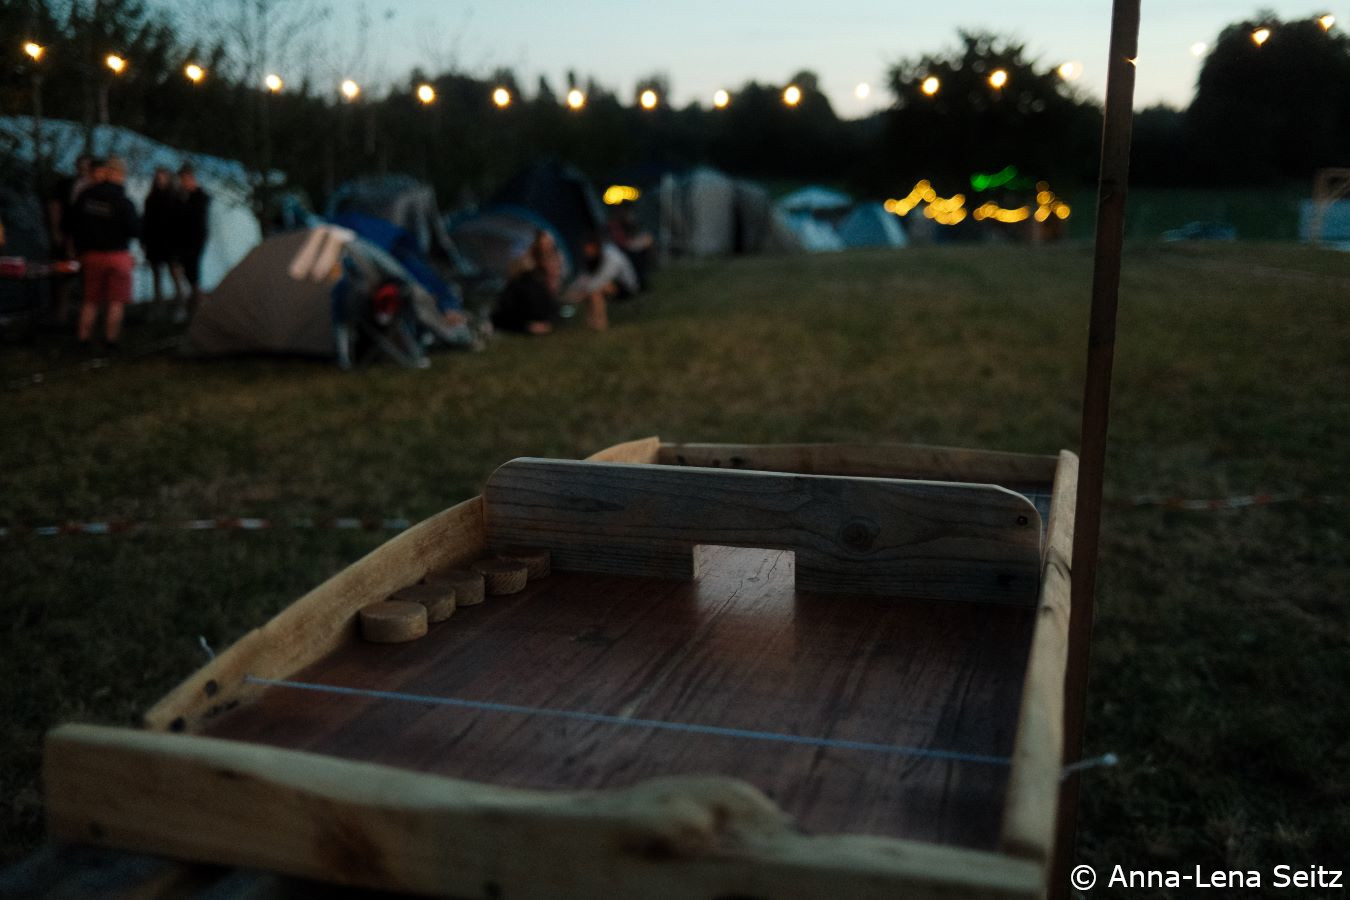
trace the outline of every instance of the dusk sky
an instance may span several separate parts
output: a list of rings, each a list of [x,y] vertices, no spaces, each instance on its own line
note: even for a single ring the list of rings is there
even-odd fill
[[[389,49],[378,65],[367,61],[364,76],[372,82],[401,78],[416,64],[437,72],[450,64],[482,76],[497,67],[510,67],[530,91],[541,73],[557,88],[570,68],[628,97],[637,78],[657,71],[669,75],[676,105],[708,101],[716,89],[733,89],[749,80],[780,84],[801,68],[814,70],[840,116],[854,117],[890,103],[884,75],[895,60],[954,46],[958,27],[985,29],[1019,38],[1043,65],[1082,62],[1081,87],[1098,98],[1103,94],[1110,0],[1034,0],[1020,3],[995,0],[928,4],[890,0],[779,0],[773,3],[718,0],[648,3],[623,0],[457,2],[453,0],[390,0],[364,6],[373,20],[368,33],[373,44]],[[1189,102],[1201,61],[1190,50],[1196,42],[1212,43],[1223,26],[1269,7],[1285,20],[1331,12],[1350,24],[1350,11],[1298,2],[1225,2],[1221,0],[1146,2],[1143,9],[1136,102],[1140,108],[1160,101],[1183,107]],[[337,24],[356,21],[361,4],[354,0],[334,0]],[[853,94],[860,81],[871,85],[870,97],[862,101]]]

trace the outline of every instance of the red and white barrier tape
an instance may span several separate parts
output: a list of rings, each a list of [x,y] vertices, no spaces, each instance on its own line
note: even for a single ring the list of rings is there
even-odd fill
[[[401,531],[410,527],[411,521],[403,518],[364,518],[346,517],[325,519],[295,518],[282,520],[248,517],[224,517],[219,518],[196,519],[169,523],[117,519],[102,521],[68,522],[56,525],[0,527],[0,538],[25,535],[42,536],[120,534],[146,530],[221,531],[253,531],[283,528],[310,530]]]

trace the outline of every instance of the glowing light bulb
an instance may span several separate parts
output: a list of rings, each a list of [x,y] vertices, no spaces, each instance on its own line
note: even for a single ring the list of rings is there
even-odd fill
[[[418,100],[424,105],[428,105],[434,102],[436,98],[436,93],[433,87],[429,84],[424,83],[418,86],[415,93]]]
[[[45,52],[46,48],[35,42],[30,41],[23,44],[23,49],[26,54],[35,61],[40,61]]]
[[[206,73],[204,68],[199,65],[194,63],[190,63],[184,67],[184,74],[189,80],[195,84],[201,82]]]
[[[361,89],[359,85],[351,79],[347,79],[342,82],[340,86],[340,90],[343,96],[349,101],[354,100],[360,95]]]
[[[492,98],[493,103],[499,108],[503,109],[509,106],[512,101],[512,94],[506,87],[498,87],[493,91]]]
[[[790,85],[783,90],[782,98],[784,103],[789,106],[796,106],[801,102],[802,94],[800,88],[795,85]]]
[[[586,100],[586,95],[579,89],[573,88],[568,91],[566,99],[567,106],[574,110],[580,110],[585,106]]]
[[[929,76],[921,83],[921,91],[928,96],[934,96],[940,88],[940,80],[935,76]]]
[[[125,69],[127,64],[125,59],[116,54],[109,54],[105,59],[105,65],[116,75],[120,75]]]
[[[1268,41],[1271,36],[1271,29],[1263,27],[1255,30],[1251,33],[1251,40],[1259,47]]]
[[[1058,68],[1057,71],[1062,80],[1069,81],[1077,80],[1082,75],[1083,69],[1081,62],[1071,61],[1062,63]]]
[[[655,90],[649,89],[644,89],[639,96],[639,102],[642,108],[648,110],[655,109],[659,102],[659,98]]]
[[[716,109],[724,109],[729,105],[730,99],[729,93],[723,89],[718,89],[713,96],[713,104]]]
[[[988,83],[997,90],[1001,90],[1008,83],[1009,77],[1007,71],[1000,68],[991,72],[988,78]]]
[[[283,80],[276,73],[268,73],[264,79],[264,85],[271,93],[277,93],[281,91],[284,86]]]
[[[1317,19],[1318,24],[1326,31],[1328,31],[1336,24],[1336,19],[1334,15],[1328,13],[1321,16]]]
[[[855,88],[854,93],[856,98],[863,101],[869,97],[871,88],[869,84],[865,82],[860,82]]]
[[[1190,54],[1198,58],[1202,56],[1208,51],[1208,45],[1204,42],[1195,42],[1190,47]]]

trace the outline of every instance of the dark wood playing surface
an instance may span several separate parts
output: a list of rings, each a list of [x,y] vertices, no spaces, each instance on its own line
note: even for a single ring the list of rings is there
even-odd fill
[[[395,646],[357,642],[341,648],[294,677],[308,682],[811,736],[1007,756],[1011,753],[1034,609],[969,603],[902,602],[875,597],[794,593],[791,553],[705,547],[701,578],[696,583],[556,573],[517,594],[458,611],[418,641]],[[511,786],[554,789],[619,787],[670,773],[737,776],[762,789],[806,832],[878,834],[982,848],[995,847],[1007,777],[1006,767],[804,746],[273,688],[259,701],[215,722],[209,734]]]

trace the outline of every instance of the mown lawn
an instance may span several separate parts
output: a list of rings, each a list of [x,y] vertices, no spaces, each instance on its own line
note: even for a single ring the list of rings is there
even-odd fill
[[[681,264],[665,272],[652,295],[613,311],[613,330],[598,336],[575,326],[547,339],[499,339],[485,353],[438,356],[429,372],[376,368],[353,375],[297,359],[202,363],[126,355],[107,369],[73,373],[69,350],[0,348],[0,383],[37,370],[57,373],[41,385],[4,392],[0,415],[0,526],[122,517],[163,522],[214,516],[402,516],[417,520],[475,492],[494,465],[519,454],[574,456],[647,433],[685,441],[904,441],[1035,452],[1076,447],[1091,257],[1085,243],[1053,247],[971,247]],[[1119,753],[1122,765],[1087,777],[1080,855],[1097,866],[1257,868],[1341,864],[1350,834],[1350,506],[1293,503],[1215,513],[1122,505],[1139,493],[1204,498],[1268,491],[1346,497],[1350,437],[1350,256],[1270,243],[1176,248],[1149,244],[1129,247],[1123,287],[1086,751]],[[0,538],[0,621],[2,861],[19,856],[41,839],[38,767],[42,732],[68,719],[125,723],[203,661],[197,635],[219,648],[390,535],[342,531],[184,532],[166,528],[128,535]]]

